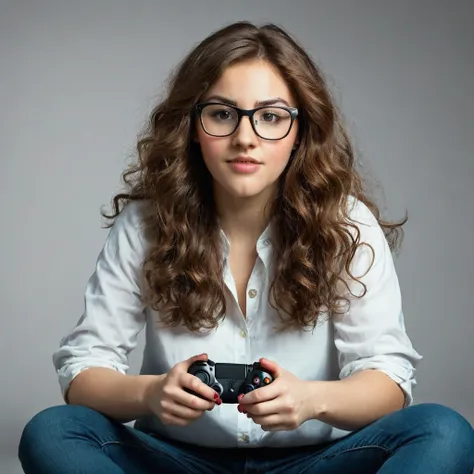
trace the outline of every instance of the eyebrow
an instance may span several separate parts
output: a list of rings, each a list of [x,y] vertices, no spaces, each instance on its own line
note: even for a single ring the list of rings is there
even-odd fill
[[[274,98],[255,102],[255,107],[265,106],[269,106],[274,105],[278,103],[282,103],[289,107],[291,107],[289,103],[285,99],[278,97]],[[237,107],[237,102],[228,98],[218,95],[212,95],[205,100],[208,101],[212,101],[216,100],[223,103]]]

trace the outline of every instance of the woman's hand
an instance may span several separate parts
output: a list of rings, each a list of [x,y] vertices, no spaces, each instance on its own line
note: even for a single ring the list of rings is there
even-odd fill
[[[312,399],[312,394],[309,388],[308,382],[301,380],[291,373],[280,367],[274,362],[261,358],[259,362],[266,370],[274,376],[274,380],[271,384],[246,394],[240,400],[238,408],[241,413],[247,413],[248,417],[261,426],[264,431],[293,430],[312,417],[313,408]]]
[[[155,414],[164,424],[169,425],[186,426],[203,415],[205,411],[209,411],[213,409],[216,404],[220,405],[222,401],[217,393],[192,374],[187,373],[188,369],[193,362],[200,360],[208,360],[207,354],[200,354],[177,364],[163,377],[158,377],[146,388],[144,396],[144,402],[151,412]],[[202,399],[195,395],[187,392],[185,389],[191,390],[205,399]]]

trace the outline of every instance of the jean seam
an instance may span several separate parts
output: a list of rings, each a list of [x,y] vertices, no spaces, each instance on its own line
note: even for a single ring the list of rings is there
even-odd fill
[[[120,441],[112,440],[114,441],[108,441],[100,445],[103,450],[106,446],[114,444],[117,445],[125,446],[129,448],[139,449],[144,448],[148,451],[155,454],[156,450],[149,446],[145,443],[141,443],[141,445],[137,446],[132,444],[124,443]],[[165,451],[160,451],[159,453],[166,456],[169,459],[178,464],[192,474],[201,474],[188,466],[184,464],[178,459],[172,456]]]
[[[324,456],[323,455],[321,459],[330,459],[335,457],[341,454],[358,450],[375,448],[380,449],[384,451],[390,456],[393,454],[391,450],[387,447],[382,445],[373,444],[375,445],[370,445],[358,446],[350,448],[345,449],[336,453]]]

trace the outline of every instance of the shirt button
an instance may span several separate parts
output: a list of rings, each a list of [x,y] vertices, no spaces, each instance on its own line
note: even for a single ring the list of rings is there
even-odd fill
[[[239,436],[239,440],[242,442],[247,443],[249,442],[249,438],[248,434],[244,433],[241,433]]]
[[[271,241],[269,240],[271,239],[265,239],[264,242],[265,245],[269,245]]]
[[[241,329],[240,334],[241,338],[246,338],[247,336],[247,335],[246,331],[242,330]]]
[[[253,289],[250,289],[248,293],[249,297],[251,298],[255,298],[257,295],[257,290]]]

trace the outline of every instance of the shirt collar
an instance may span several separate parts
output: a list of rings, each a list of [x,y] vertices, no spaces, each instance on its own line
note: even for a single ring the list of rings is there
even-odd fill
[[[269,249],[271,248],[272,242],[275,236],[275,230],[274,225],[271,221],[262,233],[257,241],[256,247],[258,255],[264,260],[264,258],[267,254]],[[230,250],[230,243],[225,233],[221,227],[220,229],[220,234],[224,260],[228,257]]]

